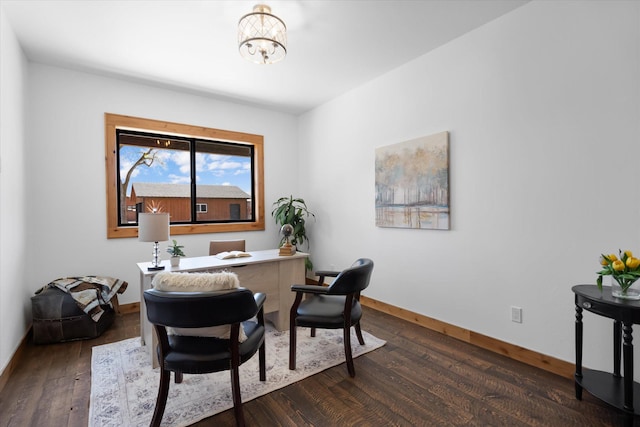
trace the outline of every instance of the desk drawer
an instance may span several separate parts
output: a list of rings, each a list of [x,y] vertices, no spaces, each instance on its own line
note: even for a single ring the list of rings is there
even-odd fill
[[[624,313],[619,308],[616,304],[612,304],[608,302],[593,298],[589,298],[577,295],[576,298],[576,305],[581,308],[592,313],[617,320],[626,321],[630,321]]]

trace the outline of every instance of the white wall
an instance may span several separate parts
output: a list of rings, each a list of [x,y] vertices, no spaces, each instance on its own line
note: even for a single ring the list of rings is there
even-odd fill
[[[640,254],[640,78],[640,2],[534,1],[300,117],[300,161],[307,178],[302,183],[300,196],[308,200],[318,219],[309,225],[315,268],[345,267],[358,257],[371,257],[375,262],[374,275],[366,296],[561,359],[574,362],[574,312],[572,284],[595,283],[599,253],[629,248]],[[374,212],[374,148],[448,130],[450,134],[451,231],[440,231],[376,228]],[[586,313],[584,364],[593,368],[611,369],[611,323]],[[510,322],[510,305],[523,307],[523,324]]]
[[[29,306],[31,293],[25,277],[26,262],[25,227],[26,206],[24,142],[27,63],[11,27],[1,7],[0,10],[0,49],[2,53],[0,64],[0,246],[0,332],[0,373],[3,372],[26,333],[31,320],[27,310]]]
[[[309,222],[313,259],[317,268],[343,268],[359,256],[369,256],[377,263],[367,296],[562,359],[573,362],[573,283],[594,283],[598,253],[624,248],[640,250],[640,169],[637,161],[640,150],[640,45],[640,2],[553,2],[534,1],[299,118],[271,111],[120,80],[26,62],[4,15],[2,19],[0,188],[0,366],[3,370],[30,324],[30,295],[49,280],[74,274],[105,274],[129,280],[130,287],[120,300],[124,303],[139,301],[138,275],[134,263],[149,259],[150,247],[133,239],[106,239],[103,113],[109,112],[265,135],[267,231],[216,236],[246,238],[251,249],[271,248],[278,239],[268,208],[279,196],[291,194],[305,198],[319,220]],[[452,231],[434,231],[375,228],[374,221],[374,148],[445,130],[451,131],[451,183]],[[585,364],[595,368],[610,369],[610,323],[586,314],[585,319]],[[210,235],[181,236],[189,256],[205,255]],[[523,324],[509,322],[509,305],[523,307]]]
[[[188,256],[203,256],[208,254],[208,242],[213,238],[241,237],[247,239],[247,248],[254,250],[278,247],[278,230],[270,215],[272,202],[282,195],[298,192],[298,182],[280,173],[284,165],[295,165],[298,154],[296,117],[289,115],[104,77],[38,64],[29,64],[29,125],[27,149],[27,186],[30,260],[38,260],[27,274],[29,291],[32,291],[58,277],[93,274],[117,277],[129,281],[129,288],[120,299],[120,303],[139,301],[139,278],[136,263],[151,260],[152,245],[139,242],[135,239],[106,239],[106,225],[104,112],[114,113],[263,135],[265,148],[265,177],[266,231],[253,232],[178,236]],[[160,248],[164,254],[165,243]]]

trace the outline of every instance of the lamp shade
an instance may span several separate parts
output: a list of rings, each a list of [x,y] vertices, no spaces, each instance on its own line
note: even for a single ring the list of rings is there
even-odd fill
[[[169,213],[140,213],[138,217],[138,240],[142,242],[157,242],[169,240]]]

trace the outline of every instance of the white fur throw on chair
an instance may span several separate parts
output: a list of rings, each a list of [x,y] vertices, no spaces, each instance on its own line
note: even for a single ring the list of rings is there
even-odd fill
[[[161,272],[156,275],[152,282],[153,288],[162,291],[187,292],[204,292],[234,289],[240,287],[239,281],[237,275],[231,272],[207,273],[185,273]],[[167,328],[168,334],[187,336],[191,336],[214,337],[218,338],[229,339],[230,333],[230,326],[226,325],[202,328]],[[247,337],[241,324],[239,335],[239,341],[244,342]]]

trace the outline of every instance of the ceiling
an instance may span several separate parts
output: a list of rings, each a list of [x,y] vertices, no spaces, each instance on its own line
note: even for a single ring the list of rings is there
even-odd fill
[[[49,1],[1,0],[0,4],[28,58],[33,61],[138,81],[262,106],[293,114],[300,114],[436,48],[524,4],[529,0],[385,0],[319,1],[305,0],[267,1],[273,12],[286,23],[288,30],[288,55],[283,61],[270,65],[253,64],[239,56],[237,44],[237,26],[239,18],[252,10],[258,0],[177,1],[165,0]]]

